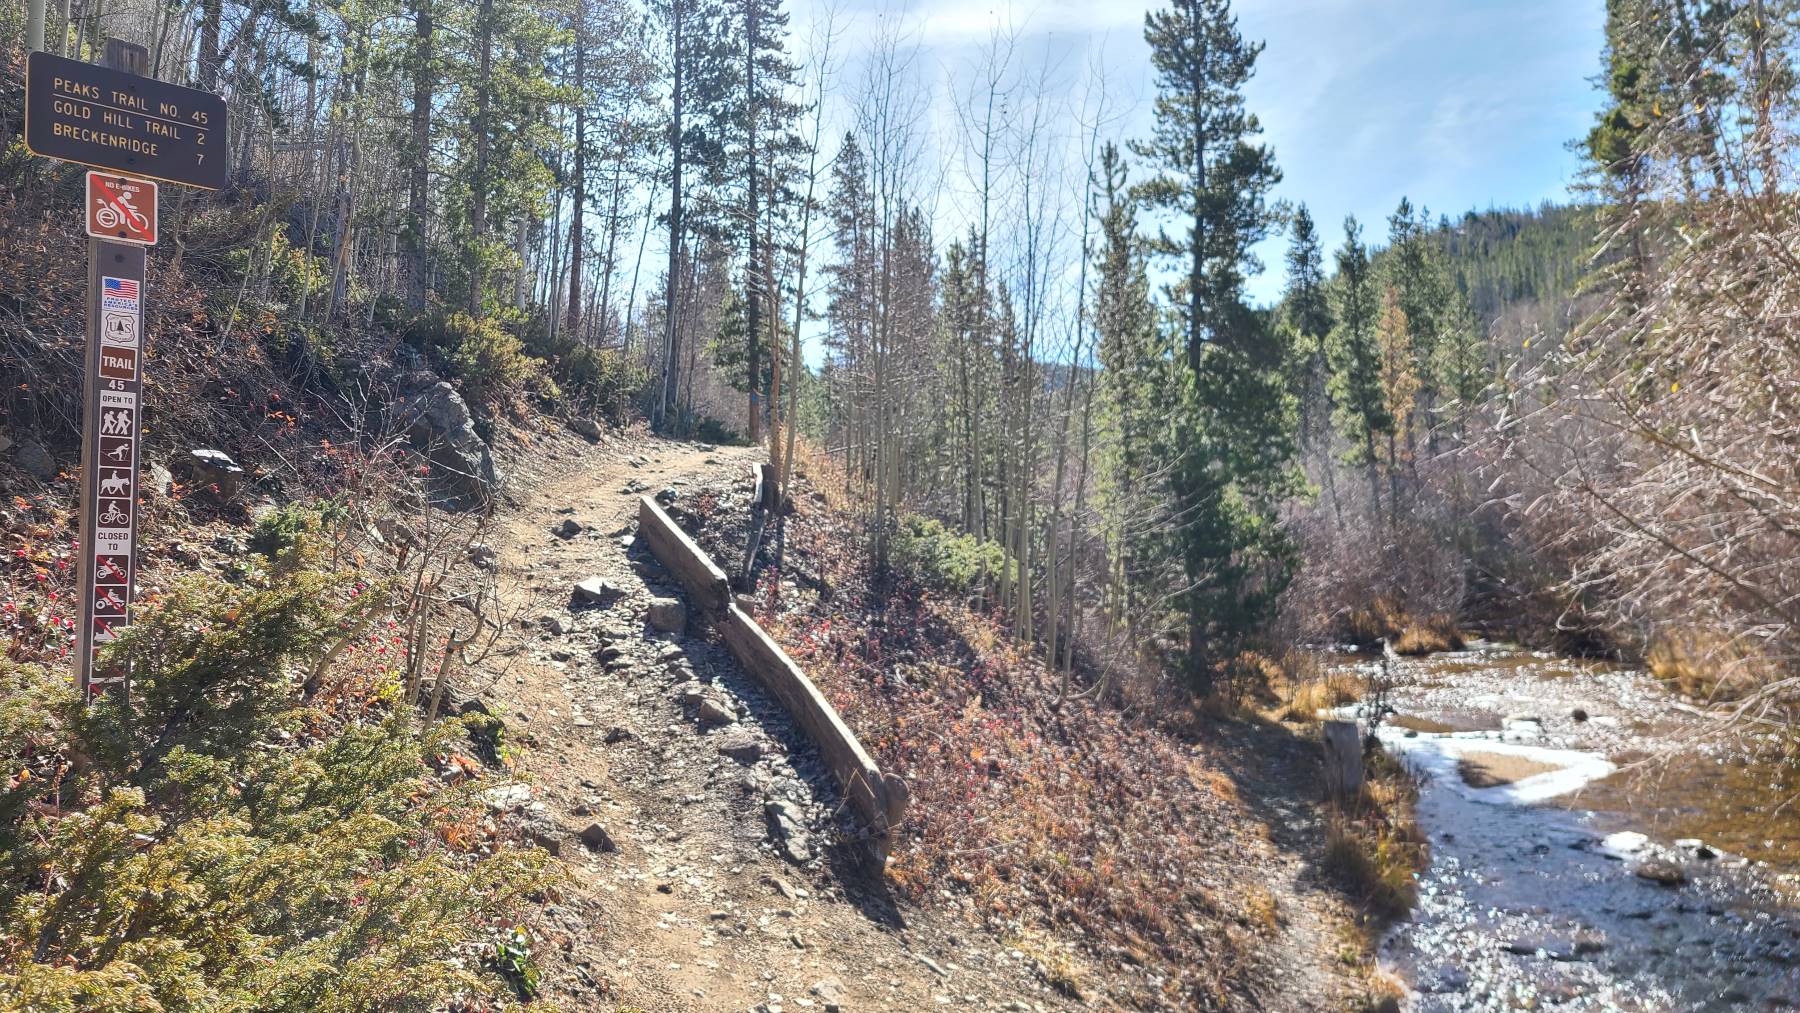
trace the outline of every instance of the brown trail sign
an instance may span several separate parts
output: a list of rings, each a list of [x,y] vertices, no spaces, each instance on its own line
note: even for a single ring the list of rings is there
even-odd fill
[[[28,55],[26,91],[26,143],[34,154],[80,163],[103,171],[88,173],[85,215],[89,244],[88,340],[84,377],[81,544],[77,579],[81,594],[81,619],[77,631],[76,678],[87,700],[107,685],[125,690],[128,673],[119,665],[99,668],[99,651],[129,625],[134,586],[145,353],[146,248],[157,239],[157,185],[149,178],[216,190],[226,183],[226,107],[221,97],[148,79],[146,49],[114,39],[106,43],[104,67],[37,52]]]

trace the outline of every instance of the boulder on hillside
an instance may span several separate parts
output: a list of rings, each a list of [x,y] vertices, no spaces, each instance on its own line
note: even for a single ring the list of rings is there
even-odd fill
[[[450,383],[441,381],[411,397],[401,409],[399,420],[411,444],[430,461],[433,489],[447,499],[448,505],[465,507],[479,505],[491,497],[501,478],[494,465],[489,447],[476,431],[467,405]]]
[[[569,420],[570,429],[576,433],[591,441],[599,441],[604,434],[604,430],[600,423],[593,419],[577,416]]]
[[[191,450],[185,455],[178,456],[173,462],[181,471],[191,489],[216,489],[218,497],[228,500],[234,498],[241,489],[244,471],[229,455],[214,449],[199,448]]]
[[[42,481],[47,481],[55,477],[59,470],[55,457],[43,444],[33,439],[26,439],[19,445],[17,457],[18,465],[30,475]]]

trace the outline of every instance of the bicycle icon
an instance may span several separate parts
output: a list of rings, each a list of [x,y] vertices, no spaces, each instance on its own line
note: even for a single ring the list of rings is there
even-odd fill
[[[106,510],[100,513],[98,520],[102,527],[126,527],[130,519],[129,512],[121,509],[118,503],[114,502],[109,504]]]
[[[118,228],[122,224],[128,224],[131,231],[141,233],[147,231],[149,224],[148,218],[130,204],[130,196],[126,195],[105,203],[95,212],[95,220],[102,227],[108,229]]]

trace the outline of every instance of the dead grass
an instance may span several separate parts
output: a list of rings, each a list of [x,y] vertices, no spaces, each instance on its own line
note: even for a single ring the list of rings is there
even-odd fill
[[[1395,653],[1407,656],[1419,656],[1462,649],[1466,642],[1453,617],[1441,613],[1420,619],[1409,619],[1397,638],[1393,642]]]
[[[1441,613],[1420,616],[1411,612],[1395,597],[1382,594],[1364,606],[1351,608],[1343,619],[1340,632],[1355,644],[1371,646],[1385,640],[1401,655],[1415,656],[1462,649],[1466,642],[1453,616]]]
[[[1428,854],[1426,841],[1415,820],[1418,785],[1413,773],[1378,748],[1366,758],[1365,787],[1361,799],[1331,816],[1322,864],[1361,908],[1364,945],[1372,948],[1384,929],[1410,912],[1417,900],[1416,873],[1424,867]]]
[[[1277,898],[1265,887],[1259,884],[1250,886],[1247,891],[1245,901],[1245,915],[1249,925],[1266,936],[1272,936],[1279,931],[1283,923]]]
[[[1689,698],[1712,702],[1728,702],[1740,699],[1773,677],[1759,658],[1739,641],[1728,640],[1715,634],[1692,632],[1662,634],[1651,640],[1644,662],[1653,676]]]
[[[1321,712],[1355,703],[1363,697],[1365,690],[1362,680],[1350,672],[1337,671],[1323,674],[1289,687],[1281,706],[1275,712],[1276,719],[1281,721],[1308,722],[1318,720]]]

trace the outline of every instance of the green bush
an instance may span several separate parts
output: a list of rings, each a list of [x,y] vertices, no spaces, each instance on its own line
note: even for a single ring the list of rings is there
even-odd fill
[[[493,318],[475,318],[460,312],[446,314],[439,312],[423,316],[410,327],[410,337],[432,349],[471,404],[494,410],[508,411],[518,406],[528,391],[538,391],[553,399],[559,395],[542,362],[526,353],[520,340]]]
[[[328,708],[306,695],[306,675],[324,659],[381,669],[373,651],[333,653],[342,640],[366,640],[366,620],[385,612],[384,596],[344,575],[302,571],[273,580],[257,575],[244,587],[191,578],[152,605],[109,651],[134,662],[132,714],[108,700],[84,711],[39,670],[0,663],[0,762],[38,774],[0,796],[0,1010],[60,1011],[217,1010],[325,1011],[441,1009],[455,1001],[505,994],[508,982],[474,958],[503,938],[513,908],[549,882],[541,852],[522,852],[481,837],[482,808],[469,788],[453,787],[433,774],[425,761],[456,746],[461,724],[423,725],[410,711],[385,704],[380,694],[320,693],[341,703]],[[365,672],[338,672],[340,690]]]
[[[961,593],[972,592],[984,580],[997,576],[1006,558],[1000,544],[954,531],[936,519],[910,514],[902,518],[893,539],[892,554],[895,564],[929,584]]]
[[[633,400],[650,380],[643,366],[630,361],[619,349],[601,348],[572,340],[565,334],[551,336],[543,321],[539,320],[526,329],[524,341],[528,352],[546,362],[569,409],[619,425],[628,421]]]

